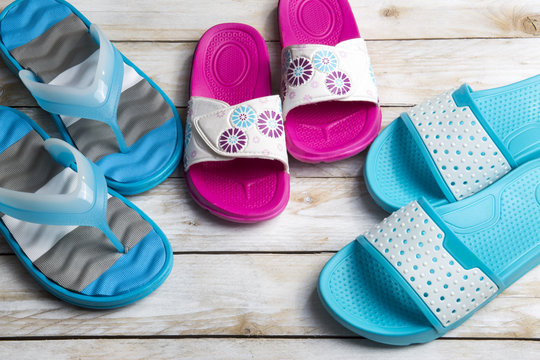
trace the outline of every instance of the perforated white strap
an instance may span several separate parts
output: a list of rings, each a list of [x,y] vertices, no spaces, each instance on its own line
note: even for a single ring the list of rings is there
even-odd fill
[[[377,250],[401,275],[429,308],[444,327],[448,327],[465,316],[479,306],[499,290],[497,285],[491,280],[478,267],[467,270],[446,250],[443,244],[445,234],[415,200],[407,206],[397,211],[366,233],[365,237]]]
[[[314,103],[333,100],[348,101],[366,101],[378,103],[377,89],[368,53],[364,40],[359,38],[344,41],[334,46],[327,46],[318,44],[308,45],[295,45],[284,48],[282,52],[282,74],[281,89],[283,100],[283,111],[285,118],[289,111],[299,106]]]
[[[465,198],[488,186],[503,176],[511,170],[511,166],[493,140],[468,106],[457,106],[452,96],[454,89],[418,105],[408,111],[408,115],[414,127],[418,132],[438,170],[456,200]]]
[[[189,103],[188,116],[186,124],[184,166],[186,171],[194,164],[209,161],[227,161],[237,158],[256,158],[277,160],[283,163],[285,171],[289,171],[287,151],[285,142],[284,129],[281,107],[281,101],[279,96],[269,96],[252,100],[233,106],[219,100],[201,97],[192,97]]]

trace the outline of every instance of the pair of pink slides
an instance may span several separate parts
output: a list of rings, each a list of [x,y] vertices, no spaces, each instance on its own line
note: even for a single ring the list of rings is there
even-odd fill
[[[255,29],[247,25],[230,23],[214,26],[203,35],[194,54],[185,142],[184,166],[188,188],[197,203],[217,216],[231,221],[250,223],[270,219],[283,212],[289,200],[290,182],[287,151],[298,160],[311,163],[336,161],[350,157],[364,150],[374,139],[380,130],[381,118],[376,86],[364,40],[360,36],[351,8],[347,0],[312,1],[294,0],[281,0],[278,9],[282,48],[281,97],[272,94],[269,56],[265,41]]]

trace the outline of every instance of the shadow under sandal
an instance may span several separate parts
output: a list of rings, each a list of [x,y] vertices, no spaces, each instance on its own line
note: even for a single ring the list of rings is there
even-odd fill
[[[172,252],[166,237],[153,221],[134,205],[117,193],[108,189],[102,171],[72,146],[59,139],[48,138],[38,126],[24,114],[10,108],[0,107],[0,167],[0,230],[24,266],[47,291],[61,299],[78,306],[103,309],[124,306],[145,297],[165,281],[172,268]]]
[[[229,221],[251,223],[273,218],[284,210],[289,200],[290,180],[280,97],[271,95],[270,70],[268,51],[263,38],[255,29],[247,25],[230,23],[214,26],[205,33],[198,44],[194,57],[191,84],[191,91],[186,128],[186,141],[184,162],[187,186],[195,201],[213,214]]]
[[[182,128],[178,114],[172,102],[154,82],[116,49],[96,25],[91,23],[72,6],[63,0],[17,0],[6,8],[0,15],[0,49],[4,60],[12,71],[17,74],[42,108],[51,114],[64,139],[75,147],[103,170],[109,186],[123,194],[135,194],[148,190],[165,180],[180,163],[182,148]]]
[[[540,75],[516,83],[498,88],[475,91],[465,84],[413,107],[385,128],[370,147],[365,166],[365,177],[369,192],[380,206],[389,211],[393,211],[423,196],[432,204],[439,205],[464,199],[493,183],[517,166],[540,156]]]
[[[376,138],[381,126],[381,112],[378,102],[377,88],[365,42],[360,36],[354,16],[347,0],[280,0],[278,8],[282,50],[282,77],[281,86],[288,150],[291,155],[300,161],[312,163],[336,161],[350,157],[362,151]]]
[[[474,195],[458,202],[435,207],[425,200],[415,201],[395,213],[338,252],[325,266],[319,278],[319,294],[327,310],[342,324],[351,330],[371,340],[394,345],[429,342],[459,326],[518,279],[540,263],[540,158],[518,167],[489,187]]]

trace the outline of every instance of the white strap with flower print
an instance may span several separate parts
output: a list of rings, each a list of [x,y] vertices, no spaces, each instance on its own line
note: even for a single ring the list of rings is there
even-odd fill
[[[378,93],[365,42],[361,37],[341,42],[335,46],[329,46],[317,44],[308,44],[294,45],[284,48],[282,54],[282,70],[281,93],[283,100],[283,113],[285,118],[289,111],[299,106],[308,104],[334,100],[345,101],[366,101],[378,104]]]
[[[189,103],[188,116],[186,124],[185,141],[184,166],[186,172],[193,164],[210,161],[227,161],[237,158],[257,158],[277,160],[283,163],[285,171],[289,172],[288,159],[285,140],[280,97],[276,95],[254,99],[232,106],[222,101],[214,99],[201,97],[192,97]]]

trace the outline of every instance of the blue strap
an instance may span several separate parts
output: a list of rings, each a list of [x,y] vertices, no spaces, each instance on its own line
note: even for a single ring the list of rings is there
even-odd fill
[[[41,194],[22,192],[0,188],[0,211],[14,218],[24,221],[38,224],[68,226],[91,226],[100,229],[109,239],[119,252],[125,252],[125,248],[110,228],[107,221],[108,192],[105,178],[100,168],[91,162],[72,146],[61,140],[51,138],[44,141],[44,147],[56,161],[66,167],[73,164],[77,170],[77,183],[73,191],[67,194]]]
[[[66,86],[52,85],[41,82],[33,72],[25,69],[20,71],[19,75],[22,81],[43,109],[51,113],[100,121],[109,125],[115,134],[121,152],[126,153],[128,149],[121,131],[118,125],[117,116],[118,103],[121,95],[124,72],[124,64],[122,56],[96,25],[91,25],[89,32],[93,39],[100,45],[98,61],[94,78],[90,85],[85,88]]]

